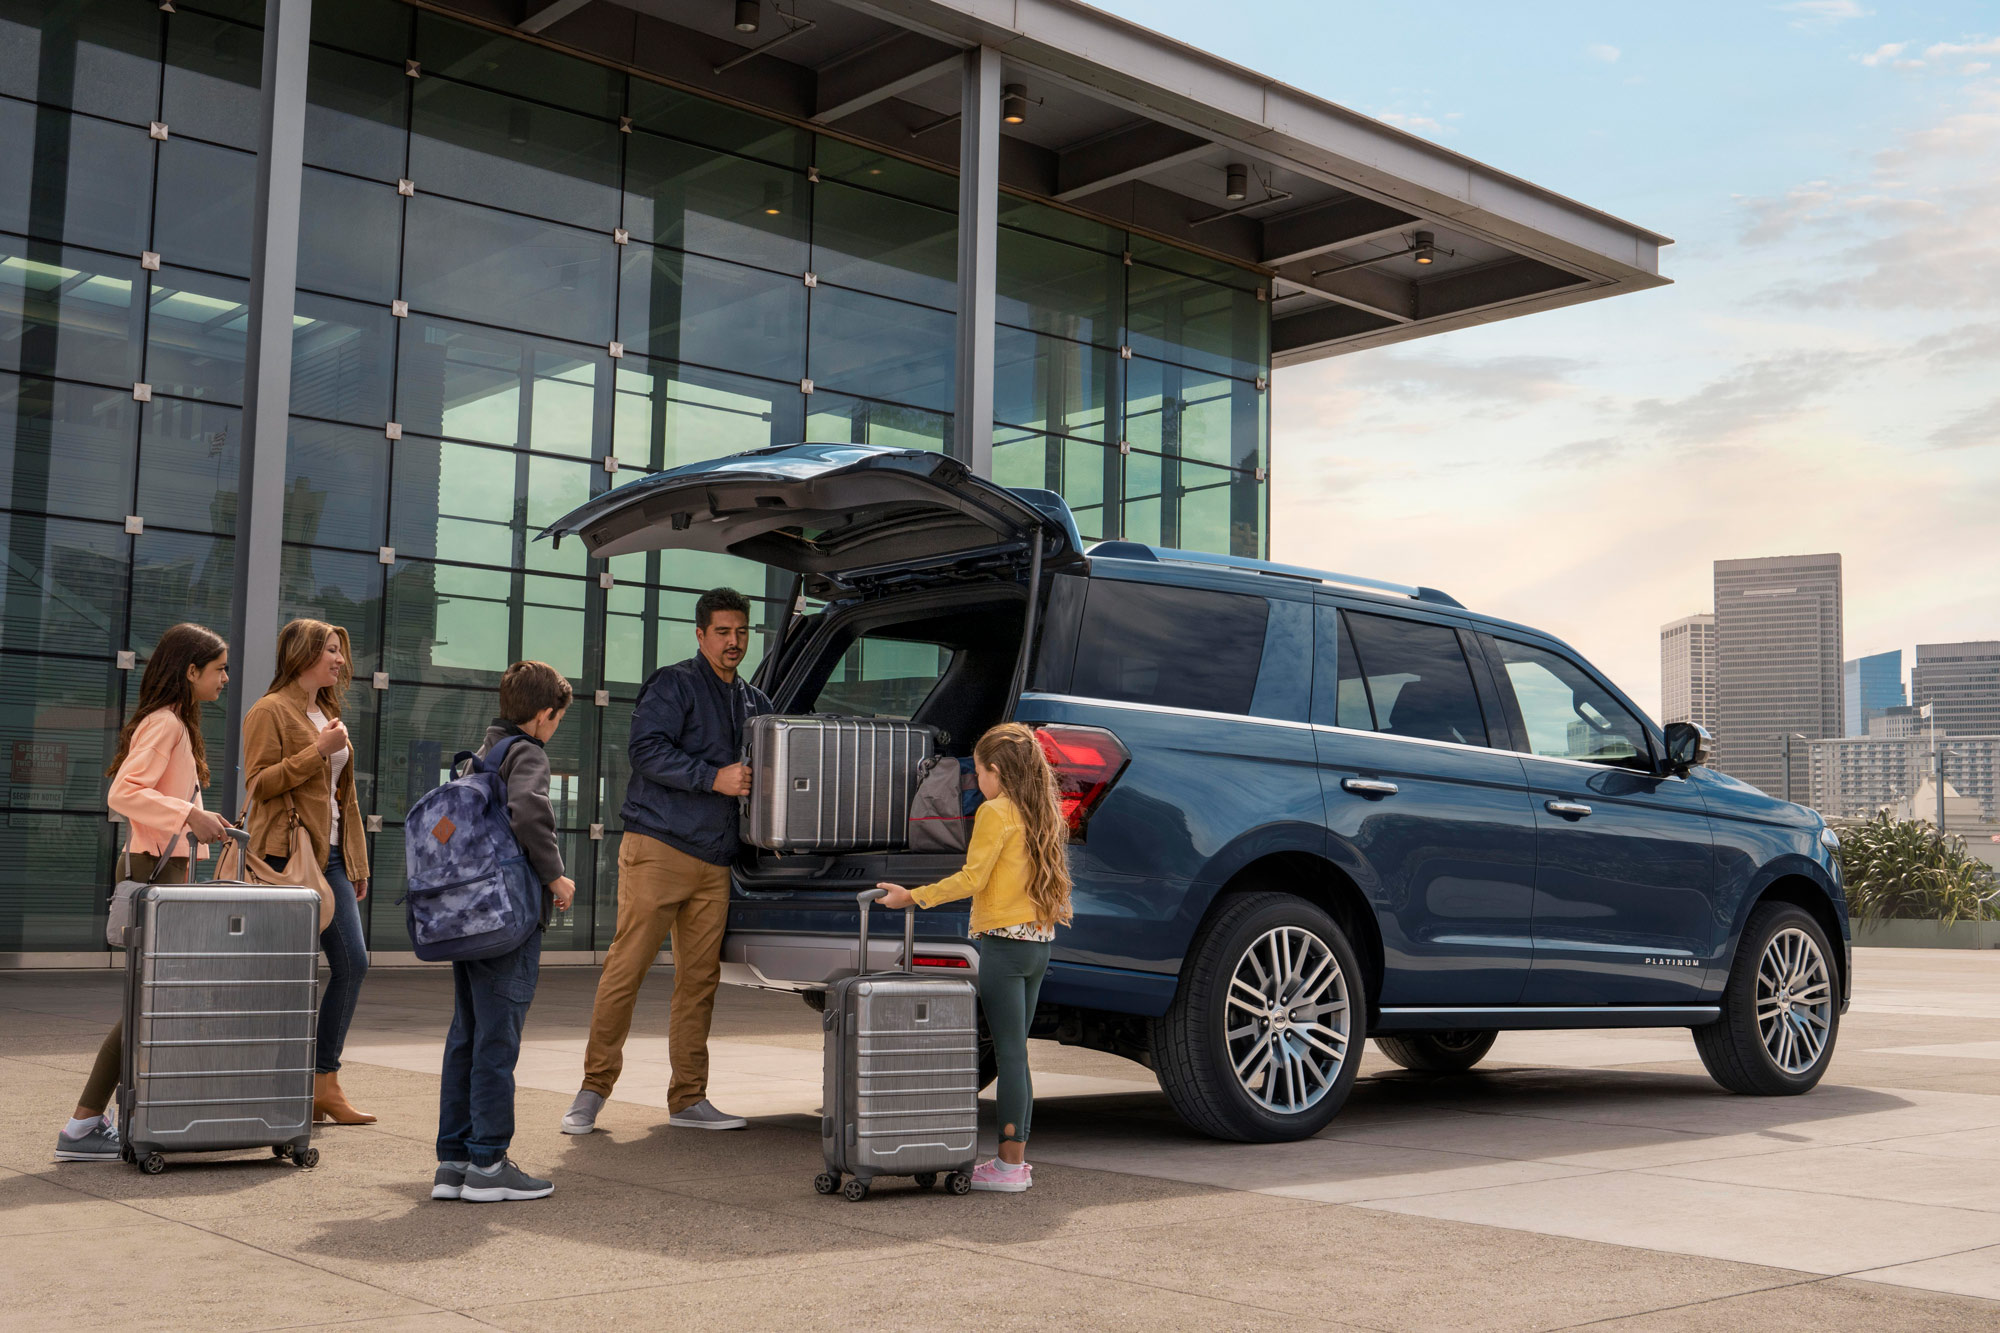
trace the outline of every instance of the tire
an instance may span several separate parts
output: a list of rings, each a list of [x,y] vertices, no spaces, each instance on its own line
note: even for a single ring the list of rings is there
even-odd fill
[[[1190,952],[1174,1002],[1153,1025],[1152,1048],[1160,1085],[1178,1114],[1193,1129],[1218,1139],[1248,1142],[1275,1142],[1307,1138],[1330,1122],[1352,1090],[1366,1033],[1367,996],[1356,956],[1343,931],[1324,911],[1300,899],[1276,892],[1255,892],[1227,900]],[[1303,979],[1311,1005],[1294,1009]],[[1270,1007],[1263,1011],[1249,1003],[1252,997]]]
[[[1408,1070],[1427,1073],[1456,1073],[1471,1069],[1489,1053],[1497,1037],[1497,1030],[1461,1030],[1374,1038],[1377,1048],[1392,1061]]]
[[[293,1153],[293,1159],[297,1166],[303,1169],[312,1169],[318,1165],[320,1158],[320,1151],[315,1147],[310,1147],[301,1152]]]
[[[930,1190],[937,1184],[938,1174],[934,1172],[917,1173],[913,1178],[916,1185],[920,1190]]]
[[[840,1177],[830,1172],[821,1172],[814,1177],[813,1185],[816,1192],[821,1195],[831,1195],[839,1190],[841,1183]]]
[[[1782,1096],[1806,1093],[1819,1082],[1832,1058],[1840,1022],[1835,955],[1820,924],[1805,910],[1786,902],[1758,905],[1747,921],[1723,996],[1719,1020],[1693,1030],[1696,1047],[1708,1072],[1724,1089],[1743,1095]]]
[[[146,1155],[139,1163],[142,1171],[149,1175],[158,1175],[165,1170],[166,1162],[162,1154],[155,1151]]]
[[[856,1203],[863,1201],[868,1196],[870,1187],[868,1183],[859,1179],[850,1179],[843,1186],[841,1192],[848,1201]]]
[[[955,1196],[963,1196],[971,1193],[972,1181],[970,1174],[962,1172],[953,1172],[947,1177],[946,1182],[949,1193]]]

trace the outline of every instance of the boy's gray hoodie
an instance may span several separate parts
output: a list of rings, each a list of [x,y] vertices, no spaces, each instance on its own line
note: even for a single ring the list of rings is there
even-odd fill
[[[530,864],[545,887],[566,873],[556,834],[556,819],[549,796],[550,766],[543,744],[511,724],[496,722],[488,727],[484,743],[476,753],[482,759],[497,743],[510,736],[520,736],[520,741],[510,747],[499,768],[507,790],[510,825]]]

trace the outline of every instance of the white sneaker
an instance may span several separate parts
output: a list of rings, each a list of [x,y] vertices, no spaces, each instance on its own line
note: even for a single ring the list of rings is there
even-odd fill
[[[706,1098],[669,1116],[669,1126],[717,1130],[738,1130],[747,1128],[747,1119],[720,1112]]]
[[[573,1135],[587,1135],[593,1132],[597,1116],[606,1100],[604,1096],[588,1090],[581,1090],[562,1119],[561,1128],[563,1133]]]

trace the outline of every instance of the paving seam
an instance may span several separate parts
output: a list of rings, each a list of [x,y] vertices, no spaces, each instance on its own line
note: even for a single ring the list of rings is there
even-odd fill
[[[1877,1204],[1890,1204],[1903,1207],[1947,1210],[1985,1218],[2000,1216],[2000,1211],[1940,1203],[1920,1203],[1868,1195],[1842,1194],[1829,1191],[1760,1183],[1712,1181],[1696,1177],[1677,1177],[1665,1174],[1671,1167],[1632,1168],[1618,1174],[1643,1175],[1658,1179],[1672,1179],[1692,1184],[1719,1184],[1739,1188],[1818,1198],[1841,1199]],[[1969,1249],[1991,1248],[2000,1241],[1990,1241]],[[1873,1265],[1877,1268],[1901,1265]],[[1483,1189],[1507,1187],[1490,1186]]]
[[[1678,1310],[1695,1309],[1723,1303],[1766,1292],[1804,1288],[1836,1280],[1835,1275],[1811,1275],[1800,1281],[1777,1283],[1740,1292],[1658,1307],[1626,1314],[1610,1315],[1576,1324],[1560,1326],[1548,1333],[1566,1333],[1570,1330],[1598,1327],[1623,1320]],[[1903,1288],[1907,1291],[1916,1289]]]
[[[1986,1244],[1970,1246],[1960,1250],[1890,1265],[1875,1265],[1865,1268],[1846,1271],[1835,1276],[1874,1282],[1878,1285],[1899,1287],[1905,1290],[1936,1290],[1931,1288],[1915,1288],[1903,1283],[1881,1282],[1860,1276],[1867,1273],[1886,1271],[1890,1269],[1911,1266],[1915,1264],[1933,1262],[1938,1259],[1946,1259],[1990,1249],[2000,1248],[2000,1243],[1990,1242]],[[1976,1297],[1967,1297],[1973,1299],[1987,1300],[1992,1304],[1992,1298]],[[1960,1293],[1945,1292],[1940,1294],[1956,1295]]]

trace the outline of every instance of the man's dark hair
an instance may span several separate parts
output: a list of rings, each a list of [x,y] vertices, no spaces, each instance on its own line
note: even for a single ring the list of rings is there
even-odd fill
[[[533,720],[545,709],[560,712],[569,706],[573,697],[572,687],[565,677],[548,663],[525,659],[515,663],[506,670],[500,682],[500,715],[503,721],[518,726]]]
[[[697,629],[706,631],[716,612],[739,612],[748,617],[750,610],[750,602],[745,596],[732,588],[725,586],[711,589],[700,596],[696,604],[695,617]]]

